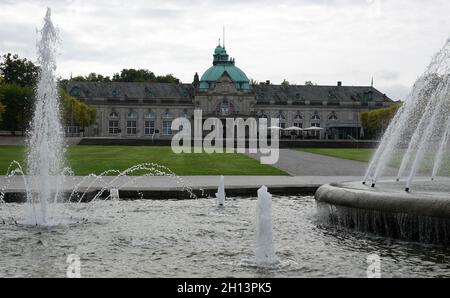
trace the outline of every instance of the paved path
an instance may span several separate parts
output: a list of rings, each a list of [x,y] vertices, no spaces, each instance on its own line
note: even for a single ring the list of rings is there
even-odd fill
[[[130,176],[117,178],[113,177],[102,177],[100,180],[93,177],[81,177],[66,177],[64,188],[66,191],[73,190],[75,186],[82,191],[100,189],[103,187],[110,188],[119,188],[125,190],[151,190],[158,191],[181,190],[185,186],[195,189],[217,189],[219,178],[218,176],[182,176],[177,178],[160,176],[150,177],[146,176],[132,177]],[[360,177],[339,176],[335,177],[314,176],[302,177],[276,176],[225,176],[225,185],[227,189],[240,188],[256,188],[265,185],[271,188],[294,187],[318,187],[326,183],[355,181],[360,179]],[[15,177],[8,181],[4,176],[0,176],[0,189],[4,189],[7,192],[20,192],[25,190],[23,177]]]
[[[360,162],[314,154],[295,150],[285,149],[280,149],[280,157],[278,163],[274,165],[276,167],[288,173],[292,176],[357,176],[359,181],[364,175],[367,168],[367,163]],[[396,174],[395,170],[387,168],[386,175],[395,176]],[[247,154],[250,156],[259,160],[259,155],[255,154]]]

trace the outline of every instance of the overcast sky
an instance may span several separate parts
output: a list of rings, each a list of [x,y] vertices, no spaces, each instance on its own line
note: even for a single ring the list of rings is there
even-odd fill
[[[184,82],[191,82],[196,71],[201,75],[212,64],[212,53],[222,35],[222,26],[226,27],[226,48],[230,56],[236,58],[236,63],[249,77],[258,81],[271,80],[274,84],[286,79],[292,83],[302,84],[308,80],[324,85],[333,85],[340,80],[345,85],[369,85],[373,75],[377,89],[395,99],[403,99],[413,83],[429,63],[431,57],[444,43],[450,35],[450,0],[248,0],[244,1],[232,0],[158,0],[70,0],[0,0],[0,53],[13,52],[35,61],[36,29],[40,27],[47,7],[51,7],[53,20],[60,30],[61,44],[58,60],[58,73],[64,77],[87,74],[93,72],[110,75],[124,68],[147,68],[158,74],[172,73]]]

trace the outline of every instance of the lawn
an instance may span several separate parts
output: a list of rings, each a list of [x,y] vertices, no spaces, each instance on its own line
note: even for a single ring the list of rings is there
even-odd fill
[[[297,149],[297,150],[321,155],[363,162],[369,162],[375,152],[375,149],[341,149],[327,148],[323,149],[319,148],[305,148],[301,149]],[[423,174],[431,174],[434,161],[434,153],[431,153],[425,156],[425,160],[422,164],[420,171]],[[450,156],[447,152],[447,156],[444,160],[440,170],[440,175],[446,176],[450,176]],[[393,155],[389,165],[392,167],[399,168],[402,158],[404,152],[398,152]]]
[[[275,176],[286,175],[288,174],[276,168],[267,165],[263,165],[258,161],[251,158],[243,154],[208,154],[204,153],[198,154],[174,154],[170,147],[117,146],[73,146],[68,148],[67,155],[67,165],[71,167],[76,175],[87,175],[91,173],[99,174],[107,170],[115,169],[122,171],[134,165],[144,163],[155,163],[167,167],[179,176],[196,175],[248,175]],[[13,159],[19,162],[24,165],[24,156],[25,148],[22,146],[0,146],[0,174],[4,175]],[[145,172],[135,172],[134,175],[141,175]]]
[[[340,149],[324,148],[326,149],[318,148],[306,148],[297,150],[316,154],[339,158],[346,159],[363,162],[369,162],[375,152],[375,149]]]

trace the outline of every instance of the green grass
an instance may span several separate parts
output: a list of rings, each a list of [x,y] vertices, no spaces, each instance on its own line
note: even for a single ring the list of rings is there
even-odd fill
[[[174,154],[170,147],[114,146],[73,146],[68,148],[67,155],[67,165],[71,167],[74,171],[75,175],[87,175],[91,173],[99,174],[107,170],[114,169],[122,171],[134,165],[142,163],[155,163],[167,167],[176,174],[181,176],[190,175],[196,176],[207,175],[243,175],[280,176],[288,174],[276,168],[267,165],[263,165],[258,161],[243,154]],[[13,160],[19,161],[23,166],[25,148],[22,146],[0,146],[0,174],[6,174],[8,167]],[[141,175],[145,172],[137,172],[133,175]]]
[[[372,157],[375,151],[374,149],[334,149],[328,148],[324,149],[318,148],[306,148],[297,150],[316,154],[345,159],[363,162],[369,162]]]
[[[363,162],[369,162],[375,152],[375,149],[337,149],[327,148],[323,149],[315,148],[305,148],[301,149],[297,149],[297,150],[305,152],[338,158],[351,160]],[[419,171],[423,174],[431,174],[434,161],[434,153],[429,153],[424,157],[425,159]],[[446,176],[450,176],[450,156],[448,153],[447,156],[444,160],[440,170],[440,175]],[[396,152],[393,156],[389,164],[392,167],[399,168],[402,158],[404,152]]]

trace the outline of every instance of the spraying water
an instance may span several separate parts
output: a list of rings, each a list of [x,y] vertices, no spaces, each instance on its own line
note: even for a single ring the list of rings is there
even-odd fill
[[[381,141],[380,145],[371,162],[365,175],[363,183],[370,181],[374,187],[388,165],[396,158],[400,158],[401,162],[397,177],[397,182],[406,177],[405,191],[410,191],[415,178],[427,162],[433,170],[431,176],[435,178],[443,161],[449,139],[448,134],[448,116],[450,112],[450,38],[444,46],[434,57],[424,73],[415,83],[410,94],[392,121]]]
[[[272,211],[272,195],[268,191],[267,186],[262,186],[257,193],[258,195],[256,221],[256,249],[255,253],[256,257],[256,264],[259,266],[270,266],[278,262],[276,258],[273,241],[273,234]]]
[[[40,39],[37,44],[38,62],[40,66],[39,80],[36,91],[36,103],[33,117],[28,135],[27,142],[28,149],[27,154],[27,169],[31,182],[30,188],[27,192],[27,200],[31,205],[33,212],[33,216],[32,220],[37,224],[50,224],[52,219],[51,206],[59,200],[64,168],[63,157],[65,149],[64,144],[64,133],[61,121],[59,100],[56,80],[55,76],[56,66],[56,45],[58,38],[57,32],[51,20],[51,10],[47,9],[43,27],[40,32]]]
[[[224,180],[224,176],[221,176],[220,178],[218,190],[216,194],[217,204],[220,206],[224,206],[225,201],[226,197],[225,191]]]

